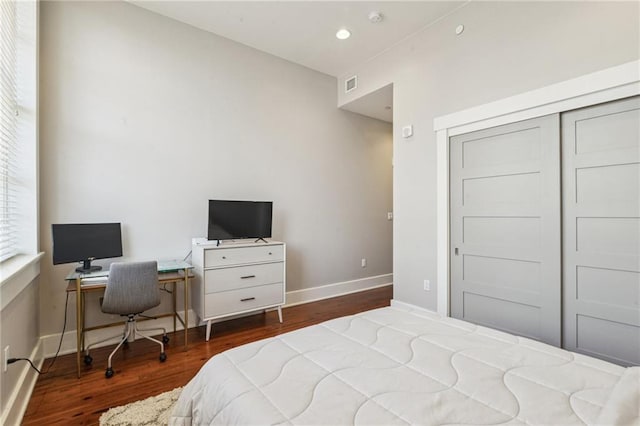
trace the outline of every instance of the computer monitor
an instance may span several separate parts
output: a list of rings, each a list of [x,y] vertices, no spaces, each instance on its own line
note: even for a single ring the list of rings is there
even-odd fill
[[[83,266],[76,268],[77,272],[86,273],[100,270],[102,267],[98,265],[91,265],[91,260],[118,257],[123,255],[120,223],[86,223],[84,224],[52,224],[53,260],[53,265],[77,262],[83,262]]]

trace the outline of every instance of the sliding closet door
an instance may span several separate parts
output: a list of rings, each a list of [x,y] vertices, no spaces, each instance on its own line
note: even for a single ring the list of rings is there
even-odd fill
[[[562,116],[563,160],[563,220],[564,234],[563,321],[564,345],[567,349],[588,354],[622,364],[640,364],[640,98],[635,98],[591,107],[567,113]]]
[[[451,312],[454,317],[543,341],[558,346],[560,342],[561,249],[560,212],[560,165],[559,116],[553,115],[453,137],[450,141],[451,258]]]

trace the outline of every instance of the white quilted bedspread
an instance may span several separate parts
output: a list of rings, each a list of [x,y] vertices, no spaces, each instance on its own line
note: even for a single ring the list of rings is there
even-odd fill
[[[211,358],[185,388],[174,410],[170,423],[175,425],[240,424],[431,424],[526,424],[545,425],[568,424],[638,424],[639,368],[628,369],[533,341],[424,311],[398,307],[388,307],[337,319],[229,350]]]

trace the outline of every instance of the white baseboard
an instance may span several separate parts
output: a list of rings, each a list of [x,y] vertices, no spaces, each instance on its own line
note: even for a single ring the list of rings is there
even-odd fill
[[[393,281],[393,274],[386,274],[376,276],[336,283],[305,289],[286,292],[286,303],[283,307],[288,307],[320,300],[391,285]],[[54,356],[60,343],[60,333],[56,333],[40,337],[40,343],[44,358],[49,358]],[[110,328],[94,330],[87,333],[86,340],[88,344],[117,334],[121,326],[108,327]],[[64,333],[59,355],[67,354],[76,352],[76,330],[71,330]],[[169,317],[144,322],[143,328],[163,327],[169,330],[173,330],[173,320]],[[189,310],[189,327],[195,327],[203,324],[192,310]],[[112,345],[114,341],[108,341],[94,346],[98,347]],[[183,330],[182,324],[178,323],[177,330]],[[232,318],[223,318],[227,320]]]
[[[290,291],[286,293],[286,303],[283,307],[288,307],[335,297],[386,286],[393,284],[393,274],[386,274],[359,279],[336,283],[305,289]]]
[[[438,312],[422,307],[408,303],[396,300],[397,299],[392,299],[391,302],[391,306],[399,307],[405,309],[422,311],[427,312],[433,314],[437,314]]]
[[[285,307],[293,306],[306,303],[368,290],[385,286],[392,285],[393,279],[393,274],[386,274],[376,276],[336,283],[305,289],[287,292]],[[60,333],[41,336],[40,341],[45,359],[54,356],[60,343]],[[76,330],[71,330],[64,333],[59,355],[67,354],[76,352]],[[87,333],[87,343],[94,342],[117,334],[121,326],[108,327],[110,328],[94,330]],[[173,318],[168,317],[144,322],[143,328],[164,327],[168,330],[173,330]],[[189,310],[189,327],[195,327],[203,324],[192,310]],[[112,345],[115,341],[107,341],[93,347],[98,347]],[[178,323],[177,330],[183,330],[182,324]],[[218,321],[232,319],[225,318]]]
[[[21,361],[19,364],[15,364],[10,368],[18,368],[21,364],[22,368],[17,385],[7,399],[6,408],[0,415],[0,425],[20,425],[26,410],[37,381],[38,373],[32,369],[29,363]],[[41,341],[38,341],[29,357],[41,371],[44,359],[42,355],[42,348]]]
[[[345,295],[377,288],[392,285],[393,274],[387,274],[378,276],[326,285],[312,288],[292,291],[286,293],[286,303],[282,306],[284,308]],[[263,308],[259,310],[212,320],[212,324],[249,316],[265,311]],[[269,307],[266,311],[270,312],[278,309]],[[207,321],[201,321],[198,325],[205,325]]]
[[[116,335],[121,331],[124,324],[124,320],[121,325],[119,325],[107,328],[89,331],[85,337],[87,344]],[[49,358],[54,356],[60,342],[60,332],[45,336],[41,336],[40,340],[43,348],[44,357]],[[63,337],[59,355],[62,355],[76,352],[76,330],[66,331]],[[142,328],[160,328],[164,327],[168,332],[173,330],[173,318],[169,317],[165,317],[154,320],[145,321],[139,326]],[[197,326],[195,313],[189,309],[189,328]],[[94,348],[111,345],[118,341],[114,340],[100,343],[94,346]],[[178,321],[176,330],[183,330],[184,328]],[[178,312],[181,316],[183,312]]]

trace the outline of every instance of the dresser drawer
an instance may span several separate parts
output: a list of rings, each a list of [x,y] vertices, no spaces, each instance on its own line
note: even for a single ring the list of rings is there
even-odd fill
[[[277,283],[260,286],[209,294],[205,295],[205,319],[224,315],[272,306],[284,303],[283,288],[284,283]]]
[[[282,245],[269,245],[267,246],[237,247],[226,248],[206,249],[204,253],[204,267],[206,268],[252,263],[275,261],[284,261],[284,250]]]
[[[284,277],[283,262],[271,263],[213,269],[204,270],[205,286],[205,294],[210,293],[264,285],[283,282]]]

